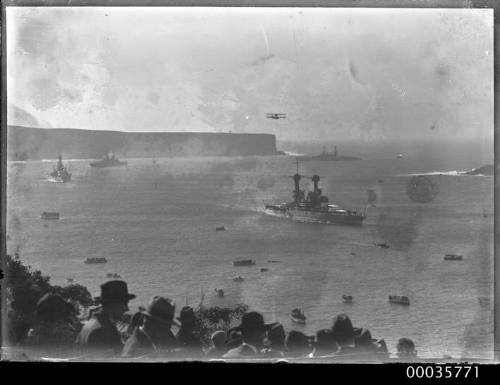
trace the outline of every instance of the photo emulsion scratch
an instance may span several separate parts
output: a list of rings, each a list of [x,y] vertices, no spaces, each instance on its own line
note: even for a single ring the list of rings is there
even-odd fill
[[[413,362],[422,360],[493,361],[493,12],[489,9],[102,7],[6,7],[7,122],[6,183],[6,292],[2,358],[25,361],[190,361],[195,360],[321,362]]]

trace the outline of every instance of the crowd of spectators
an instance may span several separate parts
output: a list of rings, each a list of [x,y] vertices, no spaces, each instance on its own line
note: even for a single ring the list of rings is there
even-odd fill
[[[136,297],[129,293],[126,281],[114,280],[101,284],[101,295],[94,299],[98,305],[83,323],[78,320],[74,307],[57,294],[46,294],[38,301],[36,313],[38,322],[30,330],[23,343],[24,346],[54,347],[59,348],[66,346],[77,352],[76,357],[137,359],[196,360],[220,359],[224,360],[249,359],[277,360],[282,359],[322,359],[359,361],[364,359],[388,361],[391,355],[383,339],[374,339],[368,329],[354,327],[349,317],[344,313],[334,317],[330,327],[319,330],[312,337],[298,330],[286,330],[280,322],[265,323],[263,316],[254,311],[243,314],[238,325],[226,330],[216,330],[211,335],[209,344],[204,343],[197,326],[195,310],[187,305],[182,308],[175,319],[176,306],[172,300],[161,296],[152,297],[147,307],[134,314],[124,323],[124,316],[129,310],[128,303]],[[401,338],[397,344],[395,354],[399,360],[410,361],[417,359],[414,342],[407,338]]]

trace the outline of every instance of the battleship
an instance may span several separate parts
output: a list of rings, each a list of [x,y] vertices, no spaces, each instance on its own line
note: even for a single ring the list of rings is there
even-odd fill
[[[333,153],[325,151],[327,147],[323,146],[323,151],[321,154],[313,156],[301,156],[300,159],[306,161],[312,160],[325,161],[348,161],[361,160],[361,158],[356,157],[344,156],[338,155],[337,148],[337,146],[334,147],[334,151]]]
[[[99,168],[110,167],[124,166],[127,165],[127,162],[116,159],[114,153],[110,152],[112,153],[107,153],[105,157],[100,161],[90,163],[90,166]]]
[[[343,209],[338,205],[329,203],[328,197],[322,195],[322,191],[319,187],[320,176],[315,174],[311,177],[314,184],[314,190],[309,192],[305,198],[305,191],[300,189],[300,181],[303,176],[299,174],[298,164],[300,164],[296,158],[297,166],[297,173],[292,176],[295,187],[293,192],[294,196],[293,202],[277,204],[266,204],[265,209],[267,213],[284,217],[303,222],[312,222],[328,224],[357,225],[361,225],[366,215],[354,211]]]
[[[65,183],[70,181],[71,179],[71,175],[66,168],[62,163],[62,158],[61,154],[58,158],[58,162],[56,166],[54,166],[53,171],[53,172],[49,174],[51,180],[55,181],[56,182]]]

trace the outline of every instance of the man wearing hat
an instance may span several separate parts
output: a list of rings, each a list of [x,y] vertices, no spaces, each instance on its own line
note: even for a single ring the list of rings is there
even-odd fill
[[[159,296],[153,296],[147,308],[143,313],[142,321],[140,325],[136,326],[132,334],[126,342],[121,356],[128,357],[135,357],[149,355],[152,353],[157,354],[162,351],[170,351],[178,347],[177,341],[171,330],[172,325],[181,326],[174,320],[175,310],[175,305],[173,301],[167,298]]]
[[[101,285],[101,296],[95,298],[96,302],[101,304],[101,308],[94,312],[82,329],[77,339],[77,343],[81,346],[86,348],[109,349],[109,353],[119,354],[123,346],[122,340],[117,328],[116,324],[123,316],[128,309],[128,302],[137,296],[128,293],[128,288],[126,282],[119,280],[112,280]]]
[[[318,357],[330,355],[334,355],[338,350],[338,345],[334,337],[333,333],[331,329],[322,329],[317,331],[315,340],[313,344],[313,351],[310,355],[310,357]]]
[[[334,321],[331,329],[333,338],[337,343],[340,349],[338,353],[341,354],[353,354],[356,352],[355,345],[354,336],[355,338],[355,332],[351,321],[347,314],[343,313],[335,317]]]
[[[360,353],[364,353],[370,355],[376,355],[380,358],[388,357],[387,347],[383,339],[379,340],[372,338],[371,332],[367,329],[363,328],[358,330],[357,331],[355,327],[355,345],[356,351]]]
[[[201,352],[202,346],[201,340],[196,330],[196,319],[194,311],[190,306],[184,306],[181,310],[180,315],[177,319],[181,324],[180,330],[178,332],[176,336],[177,340],[179,344],[179,347],[193,351]]]
[[[265,348],[260,352],[267,357],[273,357],[271,358],[280,357],[284,357],[285,345],[286,334],[283,326],[280,322],[271,324],[264,341]]]
[[[263,317],[259,312],[250,312],[243,315],[241,321],[240,325],[234,328],[230,329],[229,334],[235,331],[241,332],[243,343],[238,347],[230,350],[222,357],[227,358],[235,358],[241,356],[258,354],[264,346],[264,340],[266,333],[274,324],[265,324]]]

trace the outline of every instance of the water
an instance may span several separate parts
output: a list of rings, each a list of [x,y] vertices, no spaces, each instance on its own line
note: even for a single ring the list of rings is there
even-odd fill
[[[264,214],[264,203],[290,201],[292,189],[293,159],[288,157],[139,159],[130,159],[127,167],[91,169],[87,160],[66,161],[73,178],[70,184],[52,183],[45,178],[55,162],[20,162],[8,164],[8,249],[12,254],[18,246],[22,260],[51,277],[52,284],[64,285],[68,277],[86,286],[96,297],[107,273],[119,273],[137,298],[129,304],[133,310],[154,295],[163,295],[174,299],[180,309],[186,302],[196,307],[203,292],[206,305],[229,305],[242,302],[263,313],[267,322],[281,321],[287,330],[294,328],[313,334],[319,329],[329,327],[335,314],[346,312],[356,326],[369,328],[375,338],[384,338],[392,352],[400,336],[413,339],[421,357],[441,357],[446,354],[456,357],[491,358],[493,345],[492,307],[493,301],[493,182],[492,177],[453,175],[428,175],[440,191],[432,202],[422,204],[411,202],[405,190],[413,173],[472,169],[482,164],[457,160],[453,162],[448,155],[445,159],[385,159],[350,162],[305,162],[300,169],[304,175],[320,174],[320,186],[331,201],[353,209],[365,210],[368,188],[377,193],[376,207],[368,207],[365,225],[357,227],[298,223]],[[306,326],[294,325],[288,317],[293,307],[300,307],[308,318]],[[388,304],[388,295],[407,295],[412,303],[410,307]],[[57,221],[40,220],[41,211],[59,211],[62,217]],[[256,266],[234,267],[232,261],[241,258],[255,259]],[[103,257],[109,261],[104,265],[83,264],[86,257]],[[443,261],[445,253],[463,254],[463,261]],[[342,304],[341,294],[353,295],[353,304]],[[225,298],[218,298],[214,288],[224,288]],[[386,241],[391,247],[385,250],[373,244]],[[234,282],[233,277],[244,276],[244,282]],[[303,186],[310,190],[312,182],[304,180]],[[215,231],[218,226],[224,226],[226,231]],[[282,263],[271,264],[267,260],[278,260]]]

